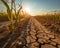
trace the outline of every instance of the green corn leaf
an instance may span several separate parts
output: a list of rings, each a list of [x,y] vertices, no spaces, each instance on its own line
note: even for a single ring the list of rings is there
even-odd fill
[[[6,7],[7,8],[8,18],[12,17],[11,16],[11,11],[9,5],[3,0],[1,0]]]

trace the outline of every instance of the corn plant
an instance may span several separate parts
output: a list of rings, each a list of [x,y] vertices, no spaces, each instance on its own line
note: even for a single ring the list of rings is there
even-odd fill
[[[9,20],[11,25],[11,29],[13,29],[13,20],[12,11],[7,3],[8,2],[6,2],[3,0],[1,0],[3,4],[4,4],[7,9],[8,17]]]
[[[17,12],[16,11],[16,7],[15,0],[12,0],[11,6],[11,8],[14,7],[15,17],[14,15],[15,21],[15,25],[19,24],[19,14],[22,8],[22,6],[23,5],[19,4],[19,8]],[[14,5],[13,7],[12,5],[13,3]]]
[[[15,25],[19,24],[19,19],[20,21],[19,16],[19,14],[22,8],[22,5],[20,3],[18,11],[16,13],[16,7],[15,0],[11,0],[11,10],[8,4],[6,4],[8,3],[3,0],[1,0],[6,7],[7,8],[8,18],[10,22],[11,26],[11,29],[15,29],[13,28],[17,26],[14,26],[14,22],[12,14],[12,10],[14,9],[15,14],[14,15],[15,21]],[[13,7],[14,7],[14,8],[13,9]]]
[[[22,3],[17,5],[19,5],[19,8],[17,12],[16,11],[16,7],[15,0],[14,1],[14,10],[15,14],[14,19],[15,17],[15,25],[19,24],[20,20],[19,22],[20,19],[19,18],[20,15],[19,14],[22,8]]]

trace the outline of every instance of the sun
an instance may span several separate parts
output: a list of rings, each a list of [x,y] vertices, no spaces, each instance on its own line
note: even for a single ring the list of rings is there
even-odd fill
[[[26,10],[25,11],[30,14],[30,8],[28,7],[24,9]]]

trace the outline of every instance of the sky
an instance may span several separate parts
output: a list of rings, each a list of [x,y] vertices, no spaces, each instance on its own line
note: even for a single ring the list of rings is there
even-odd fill
[[[22,0],[20,1],[16,0],[16,4],[17,6],[19,2],[20,3],[22,1],[23,8],[28,8],[26,7],[30,8],[31,15],[36,15],[46,13],[50,11],[59,10],[60,10],[60,0]],[[0,10],[2,10],[6,11],[7,10],[3,8],[5,8],[2,4],[0,0]],[[18,10],[18,7],[17,8]]]

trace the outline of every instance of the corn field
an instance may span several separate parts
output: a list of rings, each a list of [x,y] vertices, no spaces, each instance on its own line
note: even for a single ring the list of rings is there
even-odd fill
[[[53,14],[55,15],[50,14],[46,15],[48,14],[40,16],[35,16],[36,19],[40,22],[47,28],[52,31],[56,33],[60,33],[60,14]]]

